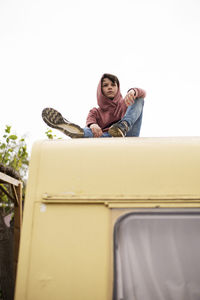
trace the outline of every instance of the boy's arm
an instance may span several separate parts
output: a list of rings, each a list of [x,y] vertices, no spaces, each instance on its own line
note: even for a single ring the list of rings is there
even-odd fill
[[[135,99],[138,98],[145,98],[146,96],[146,91],[140,88],[132,88],[130,89],[129,89],[127,93],[129,93],[129,91],[133,90],[135,94]]]
[[[97,124],[97,117],[96,113],[95,108],[94,108],[90,110],[87,117],[86,122],[86,126],[90,127],[90,125],[95,124]]]
[[[90,128],[94,136],[95,137],[99,137],[103,134],[102,130],[99,126],[97,122],[96,110],[95,108],[90,110],[86,121],[86,125]]]
[[[138,88],[132,88],[128,90],[127,94],[124,99],[126,106],[132,105],[135,101],[135,99],[140,98],[144,98],[146,96],[146,92],[142,89]]]

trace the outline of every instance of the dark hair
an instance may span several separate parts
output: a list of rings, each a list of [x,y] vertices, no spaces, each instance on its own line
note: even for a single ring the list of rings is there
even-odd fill
[[[114,75],[107,73],[103,74],[103,75],[101,79],[101,84],[102,86],[103,79],[107,78],[112,81],[112,82],[117,84],[117,85],[119,89],[119,82],[118,78]]]

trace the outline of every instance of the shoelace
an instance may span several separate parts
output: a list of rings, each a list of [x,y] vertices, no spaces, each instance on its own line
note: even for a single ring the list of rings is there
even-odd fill
[[[127,132],[129,128],[127,122],[126,121],[122,121],[121,123],[125,128],[125,129]]]

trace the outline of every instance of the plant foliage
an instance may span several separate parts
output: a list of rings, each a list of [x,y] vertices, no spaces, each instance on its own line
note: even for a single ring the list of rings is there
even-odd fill
[[[45,133],[46,137],[51,140],[56,139],[63,139],[61,137],[57,137],[57,135],[53,133],[54,132],[50,129],[47,129]]]
[[[29,161],[29,157],[28,155],[26,142],[24,137],[19,137],[11,131],[11,126],[6,125],[3,135],[0,139],[0,171],[17,179],[23,181],[23,199],[25,195],[25,181],[27,177]],[[12,209],[12,205],[9,200],[6,194],[1,190],[0,193],[0,198],[1,206],[3,206],[3,212],[2,210],[3,215],[8,214]],[[8,192],[10,187],[5,184],[1,184],[2,188]]]
[[[29,159],[25,137],[19,137],[11,131],[11,126],[6,125],[6,127],[3,136],[0,141],[0,163],[4,165],[4,166],[8,166],[12,168],[19,173],[22,180],[26,178],[28,170]]]

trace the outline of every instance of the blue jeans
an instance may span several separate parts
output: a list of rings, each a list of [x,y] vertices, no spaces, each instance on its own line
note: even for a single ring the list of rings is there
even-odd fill
[[[129,130],[126,135],[128,137],[138,137],[140,133],[140,130],[142,122],[143,108],[144,104],[144,100],[143,98],[139,98],[135,100],[134,104],[133,104],[129,106],[128,107],[124,116],[121,120],[121,121],[125,121],[127,122],[129,126]],[[88,127],[86,127],[82,130],[84,130],[84,138],[89,138],[93,137],[93,134],[90,128]],[[104,132],[101,137],[111,137],[111,136],[108,132]]]

